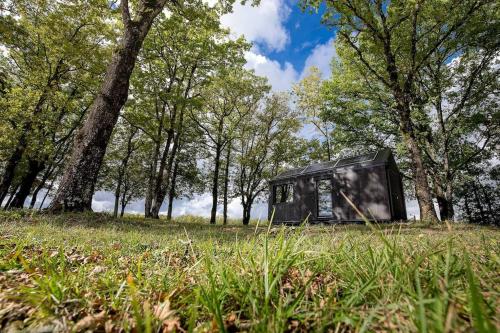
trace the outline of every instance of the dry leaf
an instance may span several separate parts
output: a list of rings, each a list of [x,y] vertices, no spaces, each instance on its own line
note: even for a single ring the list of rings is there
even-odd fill
[[[91,271],[90,276],[96,275],[104,272],[107,269],[103,266],[97,266]]]
[[[154,316],[162,322],[166,320],[176,312],[172,310],[170,310],[170,303],[167,299],[166,301],[154,307]]]
[[[80,320],[78,321],[74,327],[74,331],[78,332],[81,331],[89,329],[94,327],[101,323],[105,318],[105,311],[103,311],[95,315],[88,315]]]
[[[114,325],[112,321],[113,320],[109,320],[105,322],[104,328],[106,333],[110,333],[113,332]]]

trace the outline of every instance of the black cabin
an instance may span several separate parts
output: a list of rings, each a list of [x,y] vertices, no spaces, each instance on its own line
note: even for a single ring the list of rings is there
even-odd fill
[[[375,221],[386,221],[405,220],[407,217],[401,176],[391,151],[386,149],[377,152],[316,164],[301,168],[285,171],[270,181],[269,214],[270,220],[274,210],[273,223],[298,223],[307,218],[312,223],[356,222],[363,220],[344,197],[342,193],[349,198],[360,211],[369,219]]]

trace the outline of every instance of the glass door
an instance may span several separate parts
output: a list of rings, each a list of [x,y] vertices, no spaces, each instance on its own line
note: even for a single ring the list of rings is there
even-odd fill
[[[317,181],[318,209],[318,218],[324,218],[333,217],[332,193],[332,183],[331,179],[320,179]]]

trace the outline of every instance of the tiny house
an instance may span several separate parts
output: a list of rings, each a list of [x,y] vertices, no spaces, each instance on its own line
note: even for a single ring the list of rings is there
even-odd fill
[[[310,165],[306,167],[286,171],[271,179],[268,211],[269,219],[273,218],[273,223],[300,223],[307,218],[308,222],[318,223],[355,222],[364,221],[345,197],[349,199],[365,217],[373,221],[388,221],[405,220],[407,216],[401,175],[391,152],[388,148],[380,151],[327,162]]]

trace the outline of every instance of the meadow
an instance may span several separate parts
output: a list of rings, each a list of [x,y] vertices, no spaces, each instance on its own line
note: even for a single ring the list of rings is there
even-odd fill
[[[19,211],[0,213],[0,331],[73,332],[95,331],[110,332],[214,332],[306,332],[494,332],[500,328],[499,309],[500,276],[499,272],[500,232],[498,228],[458,223],[429,225],[415,223],[370,225],[349,225],[280,227],[254,221],[247,228],[233,221],[228,225],[210,225],[202,218],[182,217],[170,222],[131,217],[116,220],[104,214],[75,214],[54,216]]]

